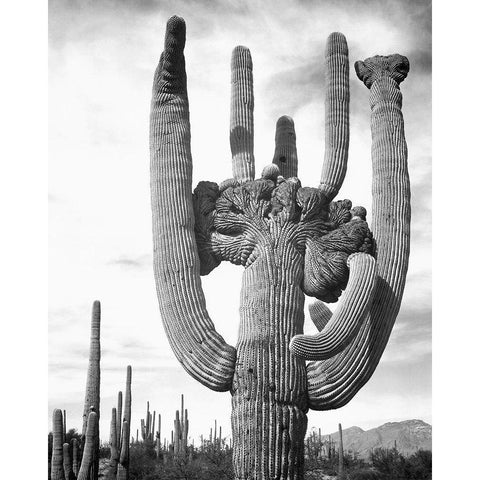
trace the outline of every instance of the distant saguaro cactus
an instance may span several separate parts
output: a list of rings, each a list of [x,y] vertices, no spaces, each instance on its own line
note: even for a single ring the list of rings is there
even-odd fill
[[[318,188],[303,187],[297,177],[297,160],[293,120],[283,116],[277,123],[274,163],[264,168],[260,179],[254,179],[253,128],[253,64],[247,47],[235,47],[232,56],[232,92],[230,130],[233,178],[220,183],[200,182],[192,194],[192,167],[189,113],[184,53],[186,28],[183,19],[173,16],[167,23],[164,47],[154,78],[150,123],[151,186],[155,277],[161,315],[171,347],[185,370],[201,383],[216,391],[231,391],[232,397],[233,462],[236,479],[303,479],[304,447],[308,409],[327,410],[344,406],[371,377],[381,357],[400,306],[408,263],[410,206],[406,150],[401,112],[401,96],[398,85],[408,73],[408,61],[402,56],[376,57],[356,64],[357,73],[371,91],[373,183],[372,233],[367,226],[365,208],[353,206],[349,200],[334,201],[346,174],[349,142],[349,70],[347,41],[340,32],[329,35],[326,48],[325,157]],[[200,279],[225,260],[244,267],[241,295],[239,339],[236,348],[228,345],[215,329],[207,311]],[[341,300],[333,315],[324,304],[317,305],[319,334],[303,336],[305,294],[327,303]]]
[[[85,442],[88,418],[92,409],[99,417],[100,411],[100,360],[101,356],[100,339],[101,306],[99,301],[94,301],[92,309],[91,329],[90,340],[89,360],[86,387],[85,401],[84,406],[82,436],[82,442]],[[92,456],[93,454],[92,467],[93,476],[90,480],[98,480],[99,440],[97,437],[96,444],[92,446]]]
[[[85,435],[85,440],[81,464],[77,479],[78,480],[93,480],[96,471],[98,477],[98,466],[96,466],[96,451],[98,447],[98,415],[95,411],[91,411],[88,416],[87,427]]]
[[[51,480],[65,480],[63,461],[63,421],[62,410],[56,408],[53,412],[53,421],[52,419],[53,426],[52,430],[53,436],[53,441],[51,465],[51,474],[50,476]]]

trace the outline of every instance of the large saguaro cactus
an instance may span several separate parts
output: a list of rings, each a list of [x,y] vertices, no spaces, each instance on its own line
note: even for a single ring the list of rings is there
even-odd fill
[[[167,23],[164,48],[154,79],[150,123],[151,193],[153,219],[154,269],[161,315],[170,344],[180,363],[196,380],[216,391],[231,391],[234,471],[236,479],[303,479],[303,457],[308,408],[322,410],[340,407],[349,401],[371,376],[386,345],[403,293],[408,258],[409,192],[399,83],[408,71],[408,61],[402,56],[378,57],[355,64],[357,72],[371,90],[373,150],[373,238],[366,222],[366,210],[346,200],[334,201],[346,174],[349,140],[349,70],[347,41],[340,32],[328,37],[326,51],[326,133],[325,158],[318,188],[303,187],[297,176],[297,152],[293,120],[285,116],[277,122],[274,162],[264,168],[260,179],[254,179],[253,130],[253,63],[247,47],[235,47],[232,56],[232,91],[230,132],[233,178],[219,184],[201,181],[192,194],[192,166],[189,113],[184,53],[186,28],[183,19],[173,16]],[[241,290],[239,339],[235,348],[227,344],[215,329],[206,309],[200,278],[215,268],[224,260],[245,267]],[[310,309],[320,333],[312,336],[303,335],[305,294],[321,300]],[[322,303],[339,301],[334,314]]]

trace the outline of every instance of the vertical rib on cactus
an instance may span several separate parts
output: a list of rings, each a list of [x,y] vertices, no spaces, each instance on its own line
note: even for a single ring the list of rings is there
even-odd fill
[[[325,154],[319,189],[331,200],[336,196],[343,182],[347,168],[349,140],[349,75],[348,48],[346,40],[343,34],[336,32],[329,35],[325,52],[326,82],[325,113]]]
[[[86,433],[81,465],[78,475],[77,480],[93,480],[96,471],[98,477],[98,472],[96,464],[96,451],[98,448],[98,415],[95,411],[91,411],[88,416]]]
[[[298,164],[296,144],[296,136],[294,122],[292,118],[288,116],[281,116],[277,121],[276,125],[275,140],[275,151],[272,163],[278,165],[280,173],[284,178],[297,177],[298,173]]]
[[[52,422],[53,426],[52,430],[53,438],[52,455],[51,464],[51,480],[65,480],[65,477],[63,463],[63,423],[62,410],[56,408],[53,412]]]
[[[232,157],[233,178],[241,182],[252,180],[255,178],[254,145],[254,124],[253,115],[254,105],[252,63],[250,52],[248,48],[241,46],[236,46],[232,52],[231,65],[231,101],[230,124],[230,142]]]
[[[182,18],[172,17],[167,23],[164,54],[155,74],[150,122],[151,190],[154,249],[154,267],[160,311],[170,344],[177,358],[190,375],[213,390],[225,391],[230,389],[235,363],[235,349],[227,344],[216,331],[207,311],[199,274],[200,268],[194,233],[194,220],[192,200],[192,162],[190,148],[190,131],[185,66],[183,51],[185,42],[185,24]]]
[[[314,335],[297,335],[290,341],[290,349],[298,356],[306,359],[319,360],[327,359],[344,350],[359,330],[370,308],[376,278],[375,261],[372,256],[362,253],[355,253],[348,258],[350,271],[349,280],[345,291],[335,312],[322,331]]]
[[[117,467],[119,459],[119,453],[117,437],[117,413],[116,408],[112,408],[112,415],[110,433],[110,454],[109,471],[108,476],[110,480],[115,480],[117,472]]]
[[[100,413],[100,359],[101,355],[100,342],[100,331],[101,307],[99,301],[94,301],[92,309],[90,344],[89,361],[87,377],[84,410],[83,417],[82,440],[85,443],[85,438],[89,413],[92,407],[98,416]],[[98,467],[99,443],[97,437],[97,443],[93,450],[93,478],[90,480],[97,480],[98,476]]]
[[[399,310],[404,288],[408,266],[410,222],[410,192],[407,161],[407,148],[405,139],[403,117],[401,112],[402,100],[399,84],[407,76],[409,65],[407,58],[400,55],[392,55],[387,57],[377,56],[355,64],[357,74],[370,90],[373,180],[372,231],[376,244],[377,276],[376,289],[369,315],[350,345],[338,355],[323,362],[313,362],[308,365],[310,407],[318,411],[338,408],[348,403],[373,374],[386,345]]]
[[[63,447],[63,466],[65,478],[67,480],[72,480],[73,473],[72,470],[72,465],[69,452],[69,444],[64,442]]]

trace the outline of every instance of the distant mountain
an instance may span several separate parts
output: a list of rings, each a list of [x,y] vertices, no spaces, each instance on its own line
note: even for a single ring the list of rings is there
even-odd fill
[[[432,426],[421,420],[408,420],[400,422],[390,422],[375,428],[366,431],[356,426],[351,427],[343,430],[343,444],[345,452],[356,452],[360,458],[368,458],[372,449],[379,448],[393,448],[396,440],[396,446],[399,452],[403,454],[409,455],[420,449],[431,450],[432,446]],[[339,437],[339,433],[335,432],[330,435],[332,440],[338,445]],[[329,435],[322,435],[322,441],[328,440]]]

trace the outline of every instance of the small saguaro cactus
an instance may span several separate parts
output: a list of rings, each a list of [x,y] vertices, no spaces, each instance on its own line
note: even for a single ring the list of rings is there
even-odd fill
[[[338,462],[338,476],[339,480],[345,480],[344,464],[344,460],[343,453],[344,455],[343,444],[343,438],[342,427],[340,423],[339,423],[338,427],[339,431],[339,441]]]
[[[408,73],[408,60],[403,56],[375,57],[355,64],[356,73],[369,89],[372,112],[373,220],[370,232],[364,207],[353,207],[350,200],[335,200],[346,174],[349,142],[349,66],[347,41],[340,32],[329,35],[326,46],[325,157],[317,188],[303,187],[297,176],[297,156],[294,123],[289,117],[281,117],[277,123],[273,164],[267,165],[256,180],[253,147],[253,63],[247,47],[234,47],[232,58],[230,136],[233,177],[220,183],[200,182],[192,194],[192,164],[188,99],[184,52],[186,29],[183,19],[173,16],[167,23],[164,47],[154,78],[150,123],[151,188],[155,277],[161,316],[171,347],[185,370],[201,383],[215,391],[231,391],[232,399],[233,464],[236,479],[303,479],[304,447],[308,409],[323,410],[338,408],[348,403],[373,374],[385,347],[400,306],[408,264],[410,207],[406,148],[401,110],[401,95],[398,85]],[[244,267],[240,303],[239,339],[236,348],[227,344],[215,329],[207,311],[200,278],[215,269],[224,260]],[[305,294],[324,302],[340,302],[333,314],[323,303],[313,307],[318,335],[303,335]]]
[[[53,412],[53,421],[52,419],[53,427],[52,431],[53,437],[53,441],[51,465],[51,472],[50,476],[51,480],[65,480],[65,477],[63,461],[63,427],[62,410],[56,408]]]
[[[73,438],[71,444],[72,442],[72,469],[75,476],[76,478],[78,475],[79,468],[78,455],[78,442],[76,438]]]

